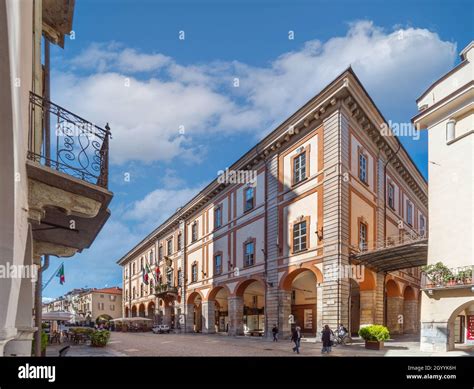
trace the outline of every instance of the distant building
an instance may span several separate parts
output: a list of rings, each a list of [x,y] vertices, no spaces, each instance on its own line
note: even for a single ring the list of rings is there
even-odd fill
[[[461,51],[461,63],[431,85],[417,101],[419,112],[412,120],[419,127],[428,131],[429,163],[429,241],[428,264],[432,265],[441,262],[444,268],[432,269],[423,279],[423,291],[421,321],[421,351],[442,351],[453,350],[456,344],[474,344],[474,285],[472,281],[472,273],[474,269],[474,41]]]

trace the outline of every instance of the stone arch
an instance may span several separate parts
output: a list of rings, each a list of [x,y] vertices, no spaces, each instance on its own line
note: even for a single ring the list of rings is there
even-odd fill
[[[126,307],[125,306],[124,317],[129,317],[129,309],[130,308]]]
[[[447,348],[449,352],[455,349],[455,321],[458,315],[469,308],[470,313],[467,314],[474,315],[474,300],[467,301],[458,306],[456,309],[454,309],[449,317],[447,325],[448,328],[447,333]],[[469,325],[465,322],[465,326]],[[467,322],[467,316],[466,319]]]
[[[387,297],[399,297],[403,296],[401,294],[400,288],[397,282],[392,279],[389,279],[386,283],[385,285]]]
[[[137,306],[135,305],[133,305],[131,309],[131,317],[137,317]]]
[[[306,271],[309,271],[313,273],[316,279],[316,282],[319,283],[323,282],[323,276],[320,270],[313,265],[307,265],[303,264],[302,266],[292,270],[286,271],[280,282],[280,289],[287,290],[291,290],[291,285],[292,287],[293,282],[298,275]]]
[[[403,333],[414,333],[417,331],[418,313],[418,301],[415,290],[412,286],[406,285],[403,292],[404,303],[403,304]]]
[[[187,300],[187,304],[194,304],[196,298],[199,297],[200,297],[203,302],[204,298],[201,292],[195,290],[188,296]]]
[[[155,303],[154,301],[150,301],[147,305],[147,314],[148,318],[153,319],[155,315]]]
[[[141,303],[138,308],[138,316],[143,317],[145,317],[145,304],[143,303]]]
[[[265,283],[260,277],[256,276],[251,276],[253,277],[240,281],[240,282],[235,289],[235,295],[238,296],[243,296],[244,293],[247,287],[251,284],[255,282],[258,282],[264,289],[265,291]]]
[[[216,297],[216,296],[221,290],[225,290],[229,296],[230,294],[231,296],[231,292],[229,288],[226,284],[221,284],[223,285],[218,285],[213,288],[209,293],[207,297],[206,301],[214,301]]]

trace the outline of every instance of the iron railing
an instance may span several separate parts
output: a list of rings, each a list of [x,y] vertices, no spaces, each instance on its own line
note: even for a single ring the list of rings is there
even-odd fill
[[[155,295],[158,296],[169,295],[167,294],[177,295],[178,293],[178,288],[174,286],[167,284],[159,284],[155,286]]]
[[[462,266],[464,267],[448,268],[439,264],[428,266],[426,270],[421,273],[421,289],[440,289],[451,288],[470,287],[474,286],[473,279],[473,275],[474,265]]]
[[[104,129],[53,103],[30,91],[28,159],[101,187],[108,188],[108,169],[110,129],[107,124]]]
[[[425,229],[417,231],[418,230],[399,230],[399,234],[380,238],[375,241],[376,242],[370,241],[367,243],[361,243],[357,245],[351,245],[350,247],[351,253],[356,255],[362,253],[366,252],[370,252],[380,250],[391,247],[395,247],[400,246],[406,244],[413,243],[427,239],[427,234]]]

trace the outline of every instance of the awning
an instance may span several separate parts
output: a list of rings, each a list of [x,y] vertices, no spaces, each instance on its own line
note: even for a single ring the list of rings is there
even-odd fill
[[[151,321],[153,320],[148,318],[142,317],[133,317],[131,318],[119,318],[113,319],[110,321],[115,322],[132,322],[147,321]]]
[[[379,249],[352,254],[351,258],[377,272],[387,272],[426,265],[427,263],[428,243],[428,239],[424,239],[403,244],[381,248]]]
[[[42,313],[42,320],[45,321],[53,321],[57,320],[62,321],[70,321],[73,316],[73,314],[69,312],[63,311],[50,311],[52,312],[48,312]]]

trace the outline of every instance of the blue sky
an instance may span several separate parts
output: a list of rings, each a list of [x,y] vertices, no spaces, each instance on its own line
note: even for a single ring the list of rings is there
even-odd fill
[[[202,187],[216,177],[217,171],[228,166],[347,67],[351,65],[385,117],[395,123],[408,122],[416,112],[415,100],[431,83],[457,63],[459,51],[473,39],[474,8],[471,1],[266,1],[262,0],[220,1],[83,0],[76,3],[73,27],[74,39],[66,39],[65,49],[52,48],[52,101],[102,126],[109,121],[113,135],[111,146],[111,190],[116,194],[111,205],[112,216],[90,249],[71,258],[53,260],[45,278],[64,260],[66,281],[62,287],[55,278],[44,292],[44,297],[56,297],[75,287],[101,287],[121,284],[120,268],[115,262],[176,209],[187,201]],[[420,170],[427,176],[427,152],[426,135],[420,139],[400,138]],[[185,32],[184,40],[178,39],[180,30]],[[234,87],[234,78],[239,79],[239,87]],[[294,31],[294,39],[289,39],[289,31]]]

